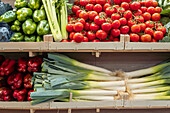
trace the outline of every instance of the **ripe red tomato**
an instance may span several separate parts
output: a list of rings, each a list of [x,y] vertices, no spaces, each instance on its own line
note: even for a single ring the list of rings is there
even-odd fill
[[[102,6],[100,4],[96,4],[93,8],[94,11],[98,12],[98,13],[102,11]]]
[[[114,37],[113,42],[119,42],[121,40],[119,38],[115,38]]]
[[[96,33],[96,37],[101,40],[105,40],[107,37],[107,33],[103,30],[98,30]]]
[[[127,19],[123,17],[119,19],[119,20],[121,24],[122,25],[126,25],[127,23]]]
[[[95,39],[91,42],[102,42],[100,41],[96,39]]]
[[[96,38],[96,34],[90,31],[88,31],[87,34],[88,39],[90,40],[94,40]]]
[[[96,4],[104,5],[106,1],[104,0],[96,0]]]
[[[104,12],[106,9],[107,8],[112,6],[108,3],[106,3],[103,7]]]
[[[151,42],[151,38],[152,40],[151,35],[147,34],[145,34],[141,36],[141,41],[144,42]]]
[[[89,29],[90,31],[90,23],[86,22],[84,28],[84,29],[88,31]]]
[[[149,14],[154,14],[155,12],[155,8],[153,7],[148,7],[147,12],[151,13]]]
[[[134,33],[140,33],[141,29],[140,30],[140,25],[139,25],[135,24],[137,25],[132,25],[131,27],[131,31]]]
[[[143,23],[144,22],[144,18],[141,16],[137,16],[136,15],[135,20],[137,20],[138,23]]]
[[[139,8],[136,13],[133,13],[134,16],[141,16],[142,14],[142,12]]]
[[[118,29],[112,29],[111,31],[111,35],[114,37],[118,37],[120,34],[120,30]]]
[[[133,11],[138,11],[136,10],[140,9],[141,5],[140,2],[132,2],[130,5],[130,9]]]
[[[156,27],[163,26],[163,24],[159,22],[156,22]]]
[[[145,30],[145,34],[150,34],[152,36],[154,32],[151,28],[146,28]]]
[[[87,36],[87,31],[84,30],[80,32],[83,36]]]
[[[75,40],[71,40],[70,42],[77,42]]]
[[[111,0],[106,0],[106,4],[107,3],[111,4]]]
[[[153,39],[151,39],[151,42],[157,42],[157,40]]]
[[[114,5],[111,7],[118,8],[119,8],[119,5]]]
[[[80,12],[84,11],[83,10],[79,10],[76,12],[76,16],[79,17]]]
[[[123,26],[119,28],[121,29],[120,30],[122,34],[127,34],[129,31],[129,26]]]
[[[110,39],[112,41],[114,38],[111,34],[109,37],[109,41]]]
[[[152,21],[159,21],[161,18],[160,14],[158,13],[154,13],[152,16]]]
[[[125,2],[129,3],[133,0],[121,0],[121,2]]]
[[[82,6],[86,6],[88,3],[88,1],[86,0],[79,0],[79,4]]]
[[[69,37],[72,41],[73,39],[73,35],[74,37],[75,32],[71,32],[69,35]]]
[[[108,17],[106,20],[106,22],[112,24],[112,22],[113,22],[111,18]]]
[[[89,19],[93,21],[94,19],[98,14],[96,11],[89,11]]]
[[[146,21],[146,23],[145,21],[146,27],[154,28],[155,27],[155,23],[154,22],[149,20],[150,21]]]
[[[121,24],[119,20],[114,20],[112,23],[112,28],[117,29],[119,28]]]
[[[163,38],[163,32],[161,31],[155,31],[153,35],[154,39],[157,40],[162,40]]]
[[[73,37],[74,40],[78,43],[82,42],[84,38],[84,36],[80,33],[75,33]]]
[[[160,7],[156,7],[155,9],[155,13],[161,13],[162,9]]]
[[[68,32],[72,32],[73,30],[73,24],[67,24],[66,29]]]
[[[96,4],[96,0],[89,0],[89,4],[91,4],[95,5]]]
[[[92,11],[94,6],[93,4],[87,4],[85,7],[86,10]]]
[[[74,5],[79,5],[79,0],[75,0],[74,3]]]
[[[80,18],[80,20],[79,18],[77,22],[79,22],[83,24],[84,26],[86,22],[85,21],[83,18]]]
[[[79,10],[80,10],[80,7],[75,5],[72,7],[72,12],[75,13]]]
[[[128,19],[132,17],[132,12],[130,10],[126,10],[128,11],[125,11],[124,16],[127,20]]]
[[[106,31],[110,31],[112,27],[113,26],[109,23],[103,23],[101,26],[102,30]]]
[[[140,9],[142,12],[143,13],[147,12],[147,7],[142,6]]]
[[[143,16],[145,21],[147,21],[151,19],[151,14],[147,12],[146,12],[141,16]]]
[[[145,6],[148,7],[154,6],[153,5],[153,0],[146,0],[145,2]]]
[[[121,7],[117,9],[117,13],[121,15],[123,15],[125,13],[125,9]]]
[[[152,3],[153,7],[157,7],[158,6],[158,2],[154,0],[153,1],[153,5]]]
[[[136,24],[136,21],[132,19],[129,19],[128,22],[128,26],[131,27],[131,26]]]
[[[140,1],[141,6],[144,6],[145,5],[145,1]]]
[[[89,15],[88,14],[86,11],[81,11],[79,14],[79,18],[84,18],[82,19],[87,20]]]
[[[118,20],[122,17],[118,14],[116,13],[114,13],[111,15],[111,19],[114,20]]]
[[[121,0],[113,0],[113,3],[117,4],[117,5],[121,4]]]
[[[141,31],[144,31],[146,29],[146,25],[143,23],[138,24],[140,25]]]
[[[89,41],[87,37],[84,37],[83,40],[83,42],[88,42]]]
[[[123,2],[121,3],[121,7],[122,7],[126,10],[130,9],[129,8],[129,3],[125,2]]]
[[[104,12],[100,12],[99,15],[99,17],[102,17],[107,18],[107,14]]]
[[[68,17],[68,22],[71,21],[71,15],[68,15],[67,19]]]
[[[101,24],[107,21],[102,17],[97,16],[94,18],[94,22],[98,25],[102,25]]]
[[[108,16],[109,16],[116,12],[115,8],[111,7],[107,7],[105,11]]]
[[[76,23],[75,23],[73,27],[74,31],[79,32],[81,32],[83,30],[84,26],[82,23],[78,22]]]
[[[95,23],[91,23],[90,26],[90,30],[93,31],[97,31],[99,28],[100,27],[96,24]]]
[[[70,42],[68,40],[64,39],[60,42]]]
[[[155,29],[157,29],[157,31],[162,31],[163,32],[163,36],[166,32],[166,28],[163,26],[159,26]]]
[[[140,36],[138,34],[132,33],[130,35],[130,40],[133,42],[139,42]]]

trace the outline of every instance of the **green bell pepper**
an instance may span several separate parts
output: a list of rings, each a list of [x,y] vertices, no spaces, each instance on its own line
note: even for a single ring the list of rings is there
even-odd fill
[[[22,25],[21,24],[19,20],[15,20],[17,21],[14,21],[14,25],[18,26]]]
[[[34,23],[32,19],[29,19],[27,20],[22,24],[22,28],[24,33],[29,35],[34,33],[36,30],[37,26],[35,22]]]
[[[14,4],[15,7],[17,8],[21,8],[26,7],[28,3],[27,0],[16,0]]]
[[[34,35],[30,35],[32,36],[25,36],[24,39],[26,42],[35,42],[36,40],[36,36]]]
[[[40,36],[37,36],[36,41],[37,42],[42,42],[43,40],[44,39]]]
[[[49,33],[50,29],[49,25],[47,20],[44,20],[40,21],[40,22],[37,27],[37,31],[38,35],[44,35]]]
[[[22,8],[18,10],[17,13],[17,19],[20,21],[24,21],[31,17],[33,13],[31,9],[29,8]]]
[[[16,12],[12,10],[5,12],[2,16],[1,14],[0,21],[3,21],[7,23],[11,22],[15,20],[16,20],[17,16],[16,17]]]
[[[12,31],[18,31],[18,33],[21,29],[21,27],[16,25],[12,25],[11,28]]]
[[[39,9],[41,5],[41,0],[30,0],[28,3],[28,7],[32,9],[32,10]]]
[[[41,10],[35,10],[33,14],[33,20],[36,22],[40,22],[38,21],[45,20],[46,19],[46,15],[44,9],[39,9]]]
[[[21,33],[16,33],[11,37],[11,41],[15,42],[19,42],[24,40],[24,35]]]

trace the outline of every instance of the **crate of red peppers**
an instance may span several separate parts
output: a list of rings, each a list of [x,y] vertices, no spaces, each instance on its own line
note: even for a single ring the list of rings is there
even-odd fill
[[[30,94],[30,93],[34,91],[31,82],[33,72],[41,71],[41,69],[42,59],[39,57],[26,58],[22,57],[17,60],[19,61],[17,61],[13,59],[5,59],[5,57],[1,55],[0,56],[0,101],[9,101],[13,100],[20,101],[31,101]]]
[[[74,2],[74,6],[72,8],[72,12],[73,13],[68,16],[68,24],[66,28],[69,33],[69,39],[67,40],[62,40],[65,42],[79,42],[77,43],[84,42],[106,42],[119,41],[120,39],[120,34],[126,34],[130,35],[130,41],[133,42],[158,42],[158,41],[163,39],[166,32],[166,29],[160,21],[161,17],[160,13],[161,13],[162,9],[158,6],[158,2],[154,0],[139,1],[125,0],[113,0],[113,5],[112,5],[110,0],[78,0]]]

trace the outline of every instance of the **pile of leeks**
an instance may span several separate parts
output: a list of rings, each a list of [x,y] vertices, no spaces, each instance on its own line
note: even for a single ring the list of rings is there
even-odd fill
[[[170,62],[163,63],[156,66],[145,69],[135,71],[131,72],[122,73],[122,76],[117,76],[117,72],[112,72],[106,69],[94,66],[79,62],[66,56],[60,54],[56,54],[48,53],[48,59],[44,59],[42,66],[42,72],[38,72],[34,73],[34,78],[33,76],[32,82],[34,85],[34,90],[36,91],[31,93],[31,99],[35,99],[31,103],[33,105],[38,104],[44,102],[56,100],[57,101],[69,101],[70,93],[72,93],[72,101],[111,101],[115,99],[118,99],[120,91],[131,96],[129,99],[134,100],[170,100]]]

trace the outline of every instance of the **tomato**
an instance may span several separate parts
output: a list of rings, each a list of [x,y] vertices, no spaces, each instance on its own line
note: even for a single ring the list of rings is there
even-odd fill
[[[93,31],[97,31],[99,28],[100,27],[96,24],[95,23],[91,23],[90,26],[90,30]]]
[[[68,32],[72,32],[73,30],[73,24],[67,24],[66,29]]]
[[[161,31],[155,31],[153,35],[154,39],[157,40],[162,40],[163,38],[163,32]]]
[[[110,31],[112,27],[113,26],[109,23],[103,23],[101,26],[102,30],[106,31]]]
[[[96,0],[96,4],[104,5],[106,1],[104,0]]]
[[[118,29],[112,29],[111,31],[111,35],[114,37],[118,37],[120,34],[120,30]]]
[[[106,20],[106,22],[112,24],[112,22],[113,22],[111,18],[108,17]]]
[[[157,40],[153,39],[151,39],[151,42],[157,42]]]
[[[121,24],[119,20],[114,20],[112,24],[112,28],[117,29],[119,28]]]
[[[145,21],[146,27],[154,28],[155,26],[154,22],[149,20],[150,21],[146,21],[146,23]]]
[[[96,4],[93,8],[94,11],[98,12],[98,13],[102,11],[102,6],[100,4]]]
[[[93,21],[94,19],[98,14],[96,11],[89,11],[89,19]]]
[[[115,8],[111,7],[107,7],[105,11],[108,16],[109,16],[116,12]]]
[[[125,2],[129,3],[133,0],[121,0],[121,2]]]
[[[77,42],[75,40],[71,40],[70,42]]]
[[[153,0],[146,0],[145,2],[145,6],[148,7],[154,6],[153,5]]]
[[[85,11],[81,11],[79,15],[79,18],[83,18],[85,20],[89,19],[88,18],[88,13]]]
[[[96,4],[96,0],[89,0],[89,4],[91,4],[95,5]]]
[[[121,40],[119,38],[115,38],[114,37],[113,42],[119,42]]]
[[[67,19],[68,17],[68,22],[71,21],[71,15],[68,15]]]
[[[84,31],[79,32],[83,34],[83,36],[87,36],[87,31],[83,30]]]
[[[148,7],[147,12],[151,13],[149,14],[154,14],[155,12],[155,8],[153,7]]]
[[[121,7],[122,7],[126,10],[130,9],[129,8],[129,3],[125,2],[123,2],[121,3]]]
[[[102,17],[107,18],[107,14],[104,12],[100,12],[99,15],[99,17]]]
[[[72,40],[75,33],[76,32],[72,32],[69,34],[69,38]]]
[[[119,28],[121,29],[120,30],[122,34],[127,34],[129,31],[129,26],[123,26]]]
[[[95,39],[91,42],[102,42],[100,41],[96,39]]]
[[[141,6],[144,6],[145,5],[145,1],[140,1]]]
[[[96,38],[96,34],[90,31],[88,31],[87,34],[88,39],[90,40],[94,40]]]
[[[136,13],[133,13],[134,16],[141,16],[142,14],[142,12],[139,8]]]
[[[83,10],[79,10],[76,12],[76,16],[79,17],[80,12],[84,11]]]
[[[107,8],[112,6],[108,3],[106,3],[103,7],[104,12],[106,9]]]
[[[155,9],[155,13],[161,13],[162,9],[160,7],[156,7]]]
[[[83,18],[80,18],[80,20],[79,18],[77,22],[79,22],[83,24],[84,26],[86,22],[85,21]]]
[[[128,11],[125,11],[124,16],[127,20],[128,19],[132,17],[132,12],[130,10],[126,10]]]
[[[94,22],[98,25],[102,25],[101,24],[107,21],[102,17],[97,16],[94,18]]]
[[[129,19],[128,22],[128,26],[131,27],[131,26],[136,24],[136,21],[132,19]]]
[[[109,37],[109,41],[110,39],[112,41],[114,38],[111,34]]]
[[[121,0],[113,0],[113,3],[117,4],[117,5],[121,4]]]
[[[159,26],[155,29],[157,29],[157,31],[162,31],[163,32],[163,36],[166,32],[166,28],[163,26]]]
[[[86,30],[90,30],[90,23],[86,22],[84,28]]]
[[[143,13],[147,12],[147,7],[142,6],[140,9],[142,12]]]
[[[132,25],[131,27],[131,31],[134,33],[140,33],[141,30],[140,25],[135,24],[137,25]]]
[[[132,2],[130,5],[130,9],[133,11],[138,11],[136,10],[140,9],[141,5],[140,2]]]
[[[74,3],[74,5],[79,5],[79,0],[75,0]]]
[[[161,18],[160,14],[158,13],[154,13],[152,16],[152,21],[159,21]]]
[[[111,15],[111,19],[114,20],[118,20],[122,17],[118,14],[116,13],[114,13]]]
[[[98,30],[96,33],[96,37],[101,40],[105,40],[107,37],[107,33],[103,30]]]
[[[79,10],[80,10],[80,7],[75,5],[72,7],[72,12],[75,13]]]
[[[86,6],[88,3],[88,1],[86,0],[79,0],[79,4],[82,6]]]
[[[88,42],[89,41],[87,37],[84,37],[83,40],[83,42]]]
[[[118,14],[123,15],[125,13],[125,9],[121,7],[117,9]]]
[[[158,2],[154,0],[153,1],[152,7],[153,5],[153,7],[157,7],[158,6]]]
[[[140,25],[141,31],[144,31],[146,29],[146,25],[143,23],[138,24]]]
[[[119,5],[114,5],[111,7],[118,8],[119,8]]]
[[[152,36],[154,32],[151,28],[146,28],[145,30],[145,34],[150,34]]]
[[[145,21],[147,21],[151,19],[151,14],[147,12],[146,12],[142,15]]]
[[[126,25],[127,23],[127,19],[123,17],[119,19],[119,20],[121,24],[122,25]]]
[[[78,22],[76,23],[75,23],[73,27],[74,31],[78,32],[82,31],[84,26],[83,25],[82,23]]]
[[[141,41],[144,42],[151,42],[151,38],[152,40],[151,35],[147,34],[145,34],[141,36]]]
[[[163,24],[159,22],[156,22],[156,27],[163,26]]]
[[[137,16],[136,15],[135,20],[137,20],[138,23],[143,23],[144,22],[144,18],[141,16]]]
[[[60,42],[70,42],[68,40],[64,39]]]
[[[106,4],[107,3],[111,4],[111,0],[106,0]]]
[[[133,42],[139,42],[140,36],[138,34],[132,33],[130,35],[130,40]]]
[[[86,10],[92,11],[94,6],[93,4],[87,4],[85,7]]]
[[[73,37],[74,40],[78,43],[82,42],[84,38],[84,36],[80,33],[75,33]]]

